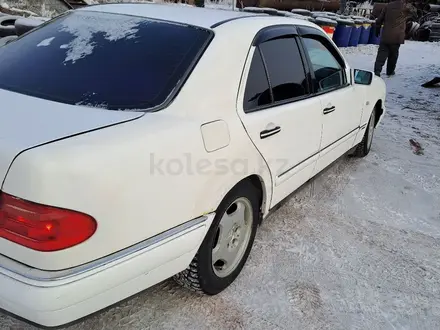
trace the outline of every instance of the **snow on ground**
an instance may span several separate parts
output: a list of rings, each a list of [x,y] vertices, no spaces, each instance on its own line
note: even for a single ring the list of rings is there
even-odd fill
[[[343,158],[299,191],[266,221],[259,230],[253,250],[245,268],[234,284],[222,293],[214,297],[199,296],[177,286],[169,280],[69,327],[69,329],[269,329],[305,329],[440,329],[440,89],[423,89],[419,85],[440,73],[439,53],[440,44],[409,42],[402,47],[396,77],[384,78],[388,87],[387,114],[376,133],[372,151],[365,159]],[[376,45],[343,50],[353,67],[371,69],[375,58]],[[33,327],[0,313],[0,329],[30,329]],[[408,141],[415,138],[424,148],[424,155],[414,155]]]

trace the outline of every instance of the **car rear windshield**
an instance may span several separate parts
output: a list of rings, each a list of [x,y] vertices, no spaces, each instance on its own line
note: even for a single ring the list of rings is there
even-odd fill
[[[112,110],[145,110],[163,105],[178,88],[201,54],[211,37],[211,32],[205,29],[162,21],[116,14],[79,11],[68,14],[0,48],[0,88],[40,98],[69,104],[96,107]]]

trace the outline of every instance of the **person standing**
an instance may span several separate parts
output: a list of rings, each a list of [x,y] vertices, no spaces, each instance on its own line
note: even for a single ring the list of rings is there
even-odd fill
[[[387,65],[386,72],[389,77],[395,74],[395,70],[399,54],[399,49],[402,44],[404,44],[405,38],[406,18],[411,9],[403,0],[391,0],[384,8],[375,23],[377,36],[380,32],[381,26],[383,25],[382,35],[374,67],[375,76],[380,76],[383,66],[387,60]]]

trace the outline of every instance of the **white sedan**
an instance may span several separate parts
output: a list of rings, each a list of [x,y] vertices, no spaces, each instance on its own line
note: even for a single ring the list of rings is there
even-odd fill
[[[93,6],[67,13],[0,48],[0,308],[44,326],[58,326],[78,319],[128,297],[172,276],[184,286],[211,295],[219,293],[231,284],[241,271],[251,250],[258,225],[278,203],[341,156],[350,152],[362,157],[369,153],[375,128],[384,115],[385,83],[370,72],[351,69],[331,40],[319,27],[304,20],[230,11],[152,4],[113,4]]]

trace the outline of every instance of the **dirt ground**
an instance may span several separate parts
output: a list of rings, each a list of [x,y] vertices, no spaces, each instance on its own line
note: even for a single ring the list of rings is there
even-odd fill
[[[384,78],[388,87],[387,114],[376,133],[371,154],[364,159],[343,158],[294,195],[262,225],[258,233],[251,256],[241,274],[233,285],[221,294],[213,297],[199,296],[177,286],[169,280],[108,309],[70,326],[69,329],[260,329],[440,329],[440,89],[423,89],[419,85],[440,73],[440,44],[408,42],[402,48],[396,77]],[[343,51],[353,67],[372,69],[377,46],[364,46]],[[4,314],[0,314],[0,329],[33,329],[33,327]],[[414,154],[408,139],[418,140],[424,149],[422,155]]]

